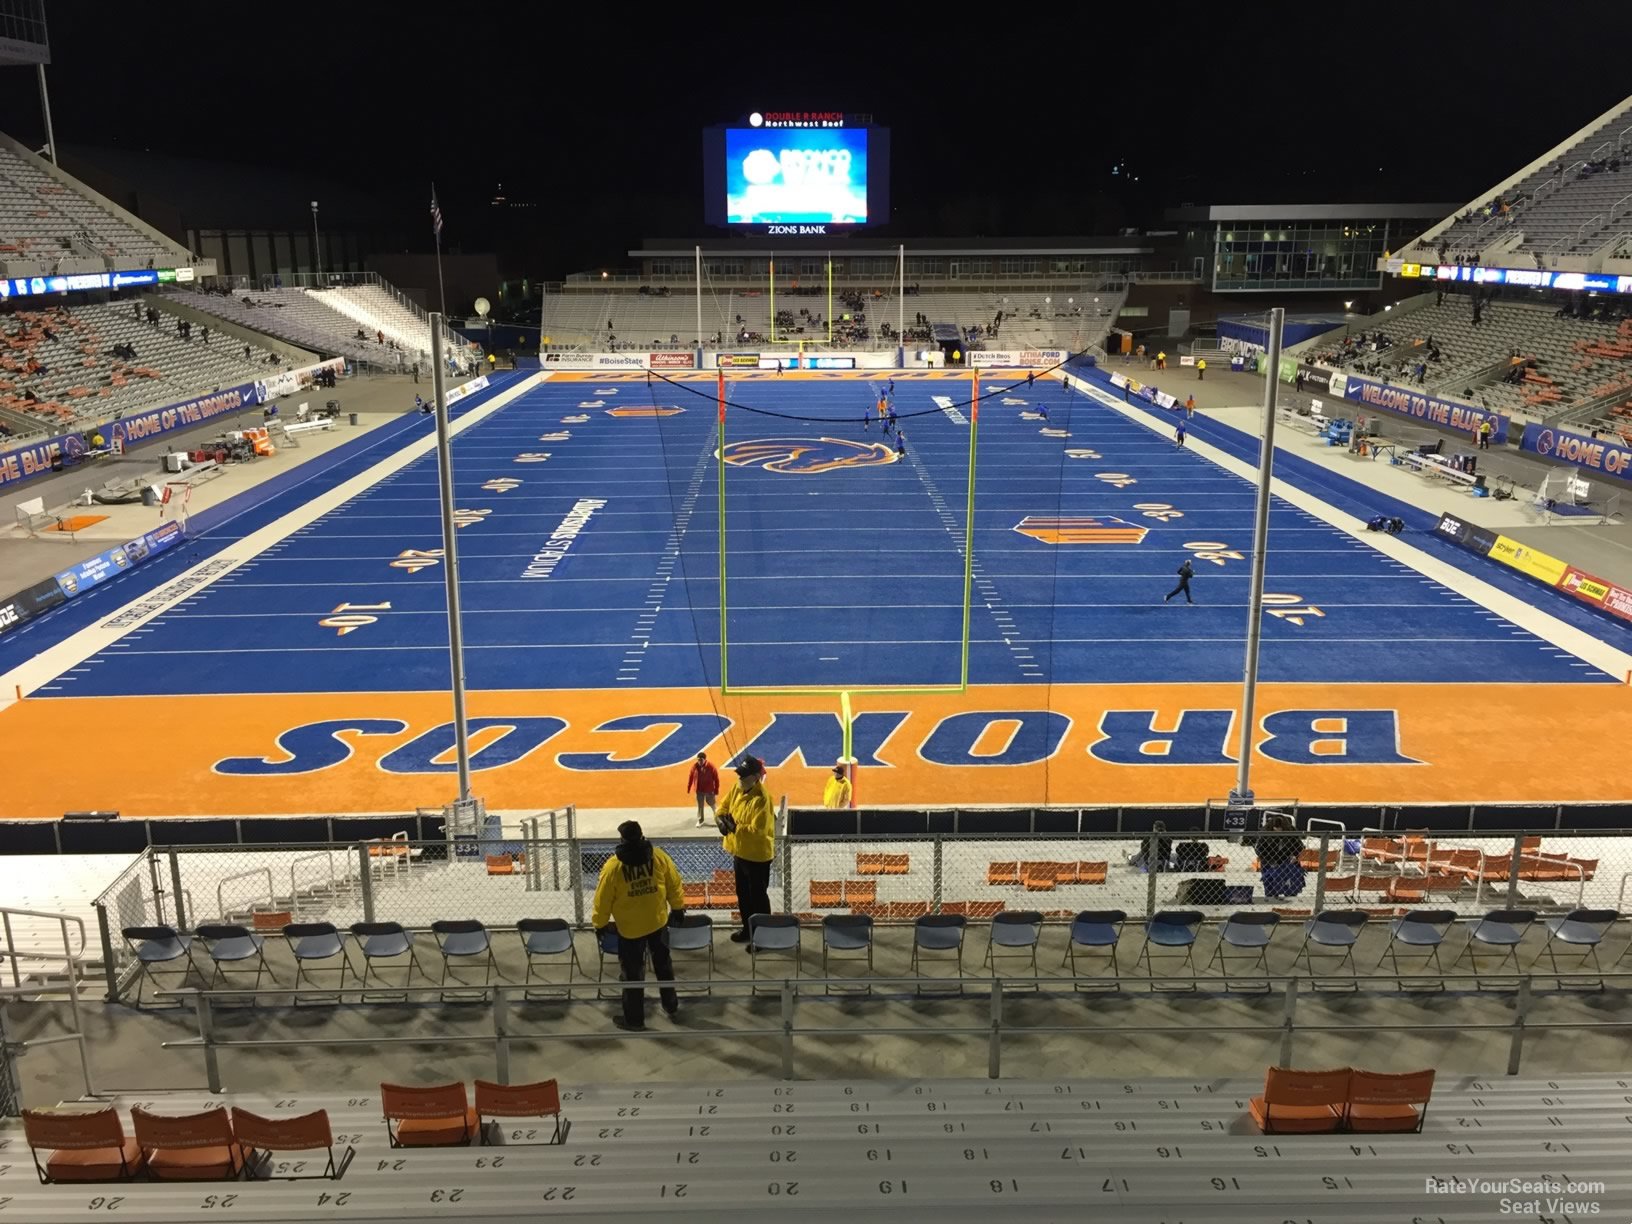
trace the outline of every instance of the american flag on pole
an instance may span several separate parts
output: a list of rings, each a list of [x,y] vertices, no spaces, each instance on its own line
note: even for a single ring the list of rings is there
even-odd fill
[[[443,218],[433,184],[431,207],[431,215],[433,223],[433,234],[439,240],[443,227]]]

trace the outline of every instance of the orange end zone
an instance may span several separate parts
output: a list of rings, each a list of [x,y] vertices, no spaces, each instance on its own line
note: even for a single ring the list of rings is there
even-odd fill
[[[403,811],[442,804],[453,796],[450,701],[445,693],[29,699],[0,712],[0,736],[10,760],[31,763],[7,778],[7,817],[57,818],[66,807],[115,809],[130,817]],[[1614,685],[1269,685],[1260,688],[1254,788],[1312,803],[1594,802],[1632,799],[1632,786],[1618,756],[1632,735],[1632,690]],[[1235,780],[1234,685],[980,687],[964,693],[903,697],[856,692],[854,754],[867,769],[868,805],[1189,804],[1224,795]],[[722,696],[706,690],[476,692],[469,697],[475,790],[495,809],[684,806],[686,764],[704,746],[718,759],[753,748],[770,763],[772,788],[795,803],[816,804],[842,744],[834,702],[820,697]],[[86,743],[106,744],[111,751],[87,758]],[[600,729],[614,718],[642,729]]]

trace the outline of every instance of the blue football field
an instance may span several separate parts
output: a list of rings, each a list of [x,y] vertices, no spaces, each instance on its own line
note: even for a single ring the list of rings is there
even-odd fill
[[[459,556],[470,686],[476,690],[719,687],[721,678],[720,494],[713,378],[599,374],[550,379],[460,435],[454,443]],[[888,375],[756,375],[731,379],[725,431],[726,660],[731,687],[814,688],[958,685],[963,678],[964,545],[972,426],[968,379],[897,375],[894,392],[905,454],[867,416]],[[967,676],[970,685],[1237,682],[1243,663],[1253,492],[1249,483],[1081,394],[996,373],[981,380]],[[422,458],[244,565],[39,693],[46,698],[146,694],[434,691],[449,687],[435,455]],[[1616,679],[1295,507],[1277,501],[1271,524],[1262,677],[1269,682],[1610,682]],[[1195,606],[1163,602],[1184,559],[1193,560]]]

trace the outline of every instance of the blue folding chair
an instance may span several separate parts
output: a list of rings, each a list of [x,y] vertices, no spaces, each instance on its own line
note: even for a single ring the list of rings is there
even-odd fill
[[[963,976],[962,953],[967,920],[965,916],[956,914],[930,914],[920,916],[915,920],[911,964],[913,974],[922,979],[921,965],[924,953],[949,953],[956,969],[957,993],[963,994]],[[915,986],[915,993],[924,993],[921,980]]]
[[[1233,962],[1244,966],[1243,973],[1260,972],[1267,975],[1267,951],[1278,928],[1280,916],[1272,911],[1244,910],[1233,914],[1218,928],[1218,941],[1211,958],[1202,971],[1210,971],[1216,963],[1224,979],[1226,993],[1232,989],[1229,966]],[[1266,993],[1271,989],[1266,976],[1260,989]],[[1240,955],[1232,955],[1225,949],[1232,949]]]
[[[414,935],[397,922],[359,922],[349,928],[364,963],[364,971],[358,976],[361,988],[360,1001],[377,1001],[381,996],[377,994],[371,998],[365,992],[370,975],[388,986],[374,966],[376,961],[393,961],[406,955],[407,959],[402,999],[407,1000],[406,988],[411,986],[415,971],[428,982],[430,978],[419,961],[414,946]]]
[[[1537,915],[1535,911],[1523,909],[1499,909],[1488,912],[1470,929],[1469,938],[1457,960],[1456,965],[1466,956],[1474,972],[1476,990],[1485,989],[1482,973],[1488,971],[1478,963],[1479,950],[1489,951],[1501,950],[1494,972],[1510,964],[1514,973],[1519,973],[1518,950]],[[1499,989],[1516,988],[1515,980],[1495,987]]]
[[[867,975],[871,974],[874,964],[873,919],[867,915],[835,915],[825,915],[822,925],[823,940],[822,959],[823,978],[832,976],[829,963],[839,961],[858,961],[864,963]],[[831,983],[824,984],[824,994],[839,993],[871,993],[871,982],[864,981],[858,986],[846,986],[835,992]]]
[[[1393,964],[1397,989],[1405,989],[1397,953],[1401,947],[1421,954],[1420,967],[1426,969],[1430,965],[1440,973],[1444,972],[1439,956],[1440,947],[1457,920],[1457,912],[1446,909],[1415,909],[1389,922],[1390,940],[1375,968],[1380,969],[1385,959]],[[1442,976],[1432,988],[1443,990],[1445,985]]]
[[[1044,918],[1039,911],[1005,911],[994,915],[991,921],[989,940],[983,965],[991,968],[993,975],[997,976],[998,960],[1017,960],[1028,964],[1033,978],[1038,977],[1037,951]],[[1040,990],[1040,982],[1035,982],[1031,989]]]
[[[304,981],[316,987],[312,974],[319,971],[335,971],[338,975],[334,1001],[339,1001],[339,991],[343,988],[349,963],[345,956],[344,943],[338,928],[331,922],[291,923],[284,926],[282,932],[296,966],[295,990],[299,991]],[[339,964],[309,968],[307,963],[332,960],[339,957]],[[301,1004],[298,994],[294,1003]]]
[[[1621,916],[1617,910],[1579,908],[1566,914],[1543,919],[1548,932],[1545,948],[1555,973],[1559,972],[1555,949],[1555,944],[1563,944],[1577,951],[1577,968],[1585,969],[1589,963],[1601,975],[1602,969],[1598,959],[1598,947]],[[1604,989],[1604,983],[1601,976],[1596,981],[1596,989]],[[1566,985],[1562,976],[1557,982],[1561,990]]]
[[[479,989],[484,990],[499,972],[488,929],[480,920],[437,920],[430,925],[442,960],[442,971],[438,986],[444,986],[451,975],[458,987],[475,987],[476,983],[466,983],[452,972],[454,963],[482,962],[484,977]],[[469,999],[473,997],[469,991],[455,991],[452,997]],[[438,995],[441,1002],[449,999],[449,993],[444,990]]]
[[[620,988],[609,993],[604,986],[608,962],[617,967],[617,980],[622,981],[621,963],[619,959],[619,941],[615,927],[609,924],[597,932],[598,969],[597,976],[597,999],[609,1001],[621,1001],[623,992]]]
[[[565,919],[552,918],[548,919],[522,919],[515,924],[526,959],[523,986],[530,986],[535,980],[550,985],[556,985],[544,974],[536,972],[539,963],[564,962],[568,974],[564,988],[550,991],[525,990],[522,998],[532,1000],[547,998],[571,998],[570,988],[576,972],[582,973],[570,924]]]
[[[1149,976],[1151,990],[1197,989],[1196,970],[1193,959],[1194,945],[1204,916],[1200,911],[1158,911],[1146,923],[1145,940],[1135,965],[1136,973],[1142,964]],[[1192,976],[1188,986],[1158,986],[1155,970],[1155,957],[1152,948],[1182,949],[1182,955],[1165,951],[1160,959],[1182,961],[1180,968],[1188,967]]]
[[[801,947],[801,924],[796,914],[755,914],[750,918],[747,948],[750,956],[751,980],[758,978],[761,959],[767,956],[789,958],[792,963],[792,976],[798,978],[800,971]]]
[[[1317,955],[1337,960],[1330,972],[1337,973],[1346,963],[1351,973],[1351,983],[1348,988],[1358,992],[1358,978],[1354,952],[1361,934],[1370,919],[1364,911],[1328,910],[1317,914],[1305,923],[1305,937],[1293,964],[1294,972],[1300,960],[1309,973],[1311,989],[1320,989],[1321,974],[1315,968],[1314,959]]]
[[[704,983],[700,989],[687,990],[687,993],[711,994],[711,981],[715,963],[712,917],[707,914],[686,912],[679,920],[671,920],[667,929],[667,937],[671,956],[701,954],[706,969]]]
[[[1072,922],[1065,956],[1060,964],[1070,964],[1074,990],[1083,991],[1083,981],[1105,981],[1104,976],[1084,978],[1080,975],[1077,965],[1079,950],[1090,958],[1097,956],[1110,964],[1111,974],[1108,985],[1102,984],[1098,989],[1120,990],[1118,955],[1118,944],[1127,915],[1122,910],[1080,911]]]
[[[152,981],[158,991],[165,987],[156,974],[156,966],[172,964],[178,960],[186,963],[180,967],[181,976],[175,985],[184,986],[190,973],[197,970],[203,976],[191,953],[193,936],[180,934],[172,927],[162,925],[124,927],[121,934],[131,948],[139,967],[138,990],[134,1006],[139,1008],[142,1004],[143,979]]]
[[[213,963],[213,970],[205,989],[213,988],[218,981],[225,981],[225,967],[253,960],[256,973],[254,989],[259,989],[262,975],[267,974],[276,982],[277,978],[266,963],[264,952],[264,936],[250,932],[245,926],[233,924],[206,924],[196,928],[196,937],[204,943],[206,953]]]

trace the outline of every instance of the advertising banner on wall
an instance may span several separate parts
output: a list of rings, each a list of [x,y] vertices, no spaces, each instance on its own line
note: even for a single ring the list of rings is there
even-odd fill
[[[1558,584],[1559,590],[1623,620],[1632,621],[1632,592],[1610,581],[1598,578],[1573,566],[1567,566]]]
[[[181,543],[186,533],[177,521],[170,520],[122,545],[98,554],[0,602],[0,633],[16,627]]]
[[[664,369],[682,369],[687,370],[695,368],[696,360],[692,352],[665,351],[663,352],[653,352],[648,355],[650,367],[655,370]]]
[[[967,363],[974,368],[1002,367],[1011,368],[1036,368],[1052,366],[1062,363],[1069,354],[1064,350],[1049,350],[1025,349],[1021,350],[972,350],[967,355]]]
[[[1571,463],[1586,470],[1625,480],[1632,479],[1632,449],[1618,441],[1596,438],[1569,430],[1532,423],[1524,428],[1520,442],[1521,449],[1549,459]]]
[[[1506,442],[1511,419],[1501,414],[1432,396],[1400,386],[1383,383],[1371,378],[1348,376],[1343,379],[1343,395],[1348,400],[1382,412],[1463,434],[1471,440],[1481,424],[1488,419],[1492,423],[1494,441]],[[1337,393],[1337,381],[1334,376],[1332,392]]]

